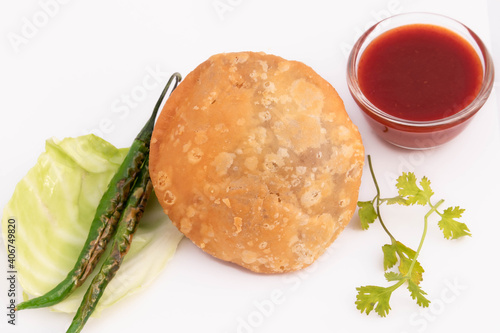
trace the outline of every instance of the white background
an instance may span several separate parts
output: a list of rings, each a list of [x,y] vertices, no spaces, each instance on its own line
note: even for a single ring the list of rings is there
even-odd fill
[[[381,246],[389,241],[378,224],[363,232],[356,217],[324,256],[309,269],[292,274],[271,276],[254,274],[209,257],[185,239],[180,243],[177,254],[154,284],[142,293],[128,298],[89,321],[84,332],[293,332],[466,332],[476,331],[479,323],[493,331],[498,331],[499,302],[497,245],[500,232],[498,208],[500,181],[498,174],[500,159],[498,79],[492,96],[468,128],[458,138],[440,148],[423,152],[414,152],[389,146],[374,136],[348,92],[345,77],[346,53],[362,31],[386,15],[412,11],[429,11],[448,15],[465,23],[483,38],[497,61],[500,53],[500,28],[493,20],[500,12],[498,0],[441,0],[275,1],[253,0],[115,1],[39,0],[12,1],[0,0],[0,135],[1,164],[0,206],[5,206],[18,182],[35,162],[49,136],[60,138],[94,132],[119,147],[128,146],[149,115],[168,76],[177,70],[184,76],[212,54],[233,51],[262,51],[305,62],[331,83],[339,92],[353,121],[359,126],[368,155],[372,156],[383,194],[394,196],[394,177],[403,171],[414,171],[419,177],[426,175],[431,179],[436,199],[445,198],[445,207],[459,205],[466,209],[464,219],[474,236],[458,241],[445,240],[434,222],[431,226],[419,260],[426,270],[422,285],[433,305],[425,310],[418,307],[402,287],[391,298],[392,311],[387,318],[362,314],[354,306],[356,287],[368,284],[387,285],[383,278]],[[20,311],[15,328],[7,324],[7,296],[5,247],[0,248],[0,332],[64,332],[73,317],[44,309]],[[392,234],[411,247],[417,247],[422,228],[422,210],[390,209],[383,212]],[[366,168],[359,198],[368,201],[376,194]]]

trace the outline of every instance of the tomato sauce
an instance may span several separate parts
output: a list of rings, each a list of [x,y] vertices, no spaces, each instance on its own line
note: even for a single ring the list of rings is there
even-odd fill
[[[358,67],[358,74],[360,89],[369,101],[383,111],[393,116],[407,120],[422,121],[429,121],[443,119],[456,113],[472,102],[477,95],[481,87],[483,75],[482,63],[472,46],[464,39],[455,33],[445,28],[426,24],[412,24],[390,30],[375,38],[367,47],[361,56]]]

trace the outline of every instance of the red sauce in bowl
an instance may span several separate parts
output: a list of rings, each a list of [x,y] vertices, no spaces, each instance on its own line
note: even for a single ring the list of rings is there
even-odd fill
[[[494,77],[494,68],[492,59],[486,47],[479,37],[468,27],[451,18],[437,14],[416,12],[396,15],[380,21],[369,29],[357,40],[349,56],[347,66],[347,82],[349,90],[375,134],[385,141],[400,147],[411,149],[426,149],[439,146],[451,140],[463,131],[487,100],[493,87]]]
[[[378,108],[393,116],[407,120],[418,121],[429,121],[443,119],[458,112],[471,103],[478,94],[481,88],[483,76],[483,69],[481,61],[476,52],[468,42],[457,34],[445,28],[427,24],[412,24],[392,29],[375,38],[366,48],[359,61],[358,69],[359,87],[368,100]]]

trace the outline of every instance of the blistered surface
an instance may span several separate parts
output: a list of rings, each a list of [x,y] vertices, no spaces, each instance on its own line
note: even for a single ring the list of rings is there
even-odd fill
[[[151,175],[160,203],[175,225],[201,249],[221,259],[233,262],[258,272],[281,272],[302,269],[318,258],[350,221],[355,209],[365,153],[359,133],[346,114],[342,101],[334,89],[310,68],[300,63],[261,53],[231,53],[213,56],[189,74],[169,99],[158,120],[153,136],[151,148]]]

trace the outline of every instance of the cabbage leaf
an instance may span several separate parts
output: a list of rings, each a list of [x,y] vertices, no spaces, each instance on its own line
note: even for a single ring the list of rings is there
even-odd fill
[[[87,236],[96,208],[110,180],[127,154],[128,148],[118,149],[100,137],[92,134],[59,140],[53,138],[46,141],[45,151],[40,155],[36,164],[17,185],[11,198],[3,212],[2,221],[2,232],[5,245],[6,241],[8,219],[13,216],[16,220],[16,266],[19,281],[25,296],[31,298],[39,296],[50,290],[62,280],[73,267]],[[150,197],[147,208],[134,236],[131,247],[114,279],[110,282],[98,304],[95,314],[126,296],[133,294],[149,284],[155,279],[175,252],[182,235],[173,225],[162,209],[153,193]],[[99,267],[94,272],[83,285],[74,291],[68,298],[51,308],[56,311],[72,313],[76,311],[87,288]]]

